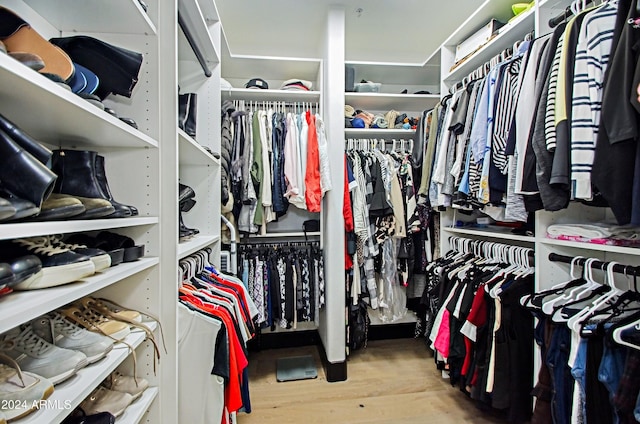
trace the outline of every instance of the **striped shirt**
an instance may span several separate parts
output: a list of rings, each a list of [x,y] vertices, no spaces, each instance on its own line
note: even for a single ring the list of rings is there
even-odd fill
[[[613,1],[590,13],[586,16],[580,31],[576,53],[572,103],[571,144],[571,176],[575,198],[586,199],[591,199],[592,195],[591,186],[591,171],[593,163],[601,111],[604,74],[608,64],[611,50],[617,11],[617,1]]]
[[[522,57],[514,59],[510,64],[505,65],[496,100],[496,106],[493,131],[492,138],[493,136],[492,158],[495,165],[503,174],[507,174],[508,168],[508,160],[505,152],[507,141],[513,118],[517,101],[519,72],[522,61]]]
[[[560,37],[556,48],[556,52],[552,64],[549,77],[549,84],[545,117],[545,136],[547,148],[550,152],[554,151],[556,147],[555,112],[555,105],[557,89],[559,67],[560,65],[560,58],[564,42],[565,34],[563,33]]]

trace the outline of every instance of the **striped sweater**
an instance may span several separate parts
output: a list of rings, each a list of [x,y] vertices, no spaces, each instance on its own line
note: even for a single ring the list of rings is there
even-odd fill
[[[571,177],[573,185],[574,197],[581,199],[591,199],[592,195],[591,186],[591,171],[593,163],[601,111],[604,74],[608,64],[611,50],[617,11],[617,1],[611,1],[600,8],[588,14],[585,18],[580,31],[576,53],[572,103],[571,142]]]

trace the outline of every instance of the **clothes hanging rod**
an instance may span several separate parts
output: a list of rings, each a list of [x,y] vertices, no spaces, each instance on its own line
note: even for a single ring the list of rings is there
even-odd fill
[[[192,34],[188,27],[185,23],[179,11],[178,12],[178,23],[196,57],[203,71],[205,76],[208,78],[212,76],[212,73],[207,64],[205,59]]]
[[[578,258],[576,261],[575,257],[562,255],[554,253],[549,253],[549,260],[553,262],[558,262],[570,264],[575,260],[575,265],[583,266],[588,258]],[[620,264],[616,264],[613,268],[613,272],[625,274],[631,276],[640,276],[640,267],[636,266],[626,265]],[[595,268],[603,270],[611,263],[609,262],[595,261],[591,263],[591,268]]]
[[[554,17],[549,19],[548,24],[550,28],[554,28],[564,21],[569,17],[573,15],[573,13],[570,6],[567,6],[563,12]],[[593,3],[593,0],[588,0],[585,5],[589,5]]]

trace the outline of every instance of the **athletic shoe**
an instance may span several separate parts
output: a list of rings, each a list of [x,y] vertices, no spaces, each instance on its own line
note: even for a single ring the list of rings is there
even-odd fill
[[[81,244],[71,244],[63,242],[59,236],[49,236],[52,244],[55,246],[67,249],[77,254],[88,256],[94,264],[96,272],[109,268],[111,265],[111,258],[109,254],[103,250],[95,248],[91,248]]]
[[[5,344],[1,347],[7,355],[16,361],[20,368],[44,377],[50,380],[53,384],[57,384],[72,376],[79,370],[88,364],[87,358],[84,353],[61,348],[49,343],[35,334],[29,325],[24,324],[19,327],[12,329],[0,336],[0,340]]]
[[[49,236],[41,236],[29,238],[15,239],[6,242],[0,243],[0,257],[6,258],[10,257],[15,258],[28,255],[35,255],[42,261],[42,277],[33,281],[27,286],[21,286],[20,289],[37,289],[56,286],[69,283],[94,274],[95,270],[95,266],[89,257],[72,252],[67,249],[55,246],[51,242]]]
[[[5,423],[9,420],[13,420],[21,418],[29,414],[35,410],[41,400],[49,398],[54,391],[52,382],[38,375],[20,370],[19,366],[12,367],[5,364],[0,364],[0,402],[3,408],[0,414],[0,423]]]
[[[107,379],[101,384],[106,388],[111,390],[130,394],[132,396],[132,400],[137,400],[149,386],[149,384],[147,380],[143,378],[139,378],[131,376],[126,376],[116,371],[107,377]]]
[[[93,363],[103,358],[112,350],[114,341],[110,338],[94,332],[89,331],[66,319],[59,312],[51,312],[31,321],[31,325],[34,332],[39,336],[48,342],[54,344],[59,347],[81,352],[87,356],[87,360],[89,364]]]
[[[129,335],[131,331],[129,326],[122,322],[110,319],[86,307],[80,303],[64,308],[60,311],[63,316],[86,329],[109,337],[117,341],[121,341]]]
[[[117,417],[121,415],[128,406],[132,403],[133,399],[130,394],[121,392],[113,391],[101,386],[100,386],[95,390],[78,406],[88,415],[103,412],[108,412]]]
[[[143,319],[140,312],[133,310],[129,310],[119,306],[105,299],[98,299],[90,297],[85,297],[80,301],[84,304],[99,313],[110,318],[128,323],[141,323]]]

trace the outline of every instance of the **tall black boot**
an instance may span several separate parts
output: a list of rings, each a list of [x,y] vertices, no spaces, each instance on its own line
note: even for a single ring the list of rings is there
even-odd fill
[[[85,213],[73,218],[85,219],[105,217],[114,213],[115,209],[111,203],[102,192],[98,183],[96,176],[95,166],[97,153],[93,151],[57,150],[53,152],[52,167],[53,171],[58,174],[58,179],[55,186],[55,192],[70,195],[76,197],[82,202],[86,209]]]
[[[55,173],[50,170],[28,153],[16,143],[4,132],[0,130],[0,184],[15,195],[21,198],[32,202],[36,207],[40,208],[44,200],[52,191],[57,178]]]
[[[108,185],[105,169],[105,161],[104,157],[100,155],[96,155],[95,169],[97,182],[103,194],[111,203],[115,210],[114,214],[109,217],[124,217],[138,215],[138,210],[133,206],[125,205],[115,201]]]
[[[0,129],[13,139],[16,143],[44,165],[48,166],[51,160],[52,152],[23,131],[1,114],[0,115]]]

